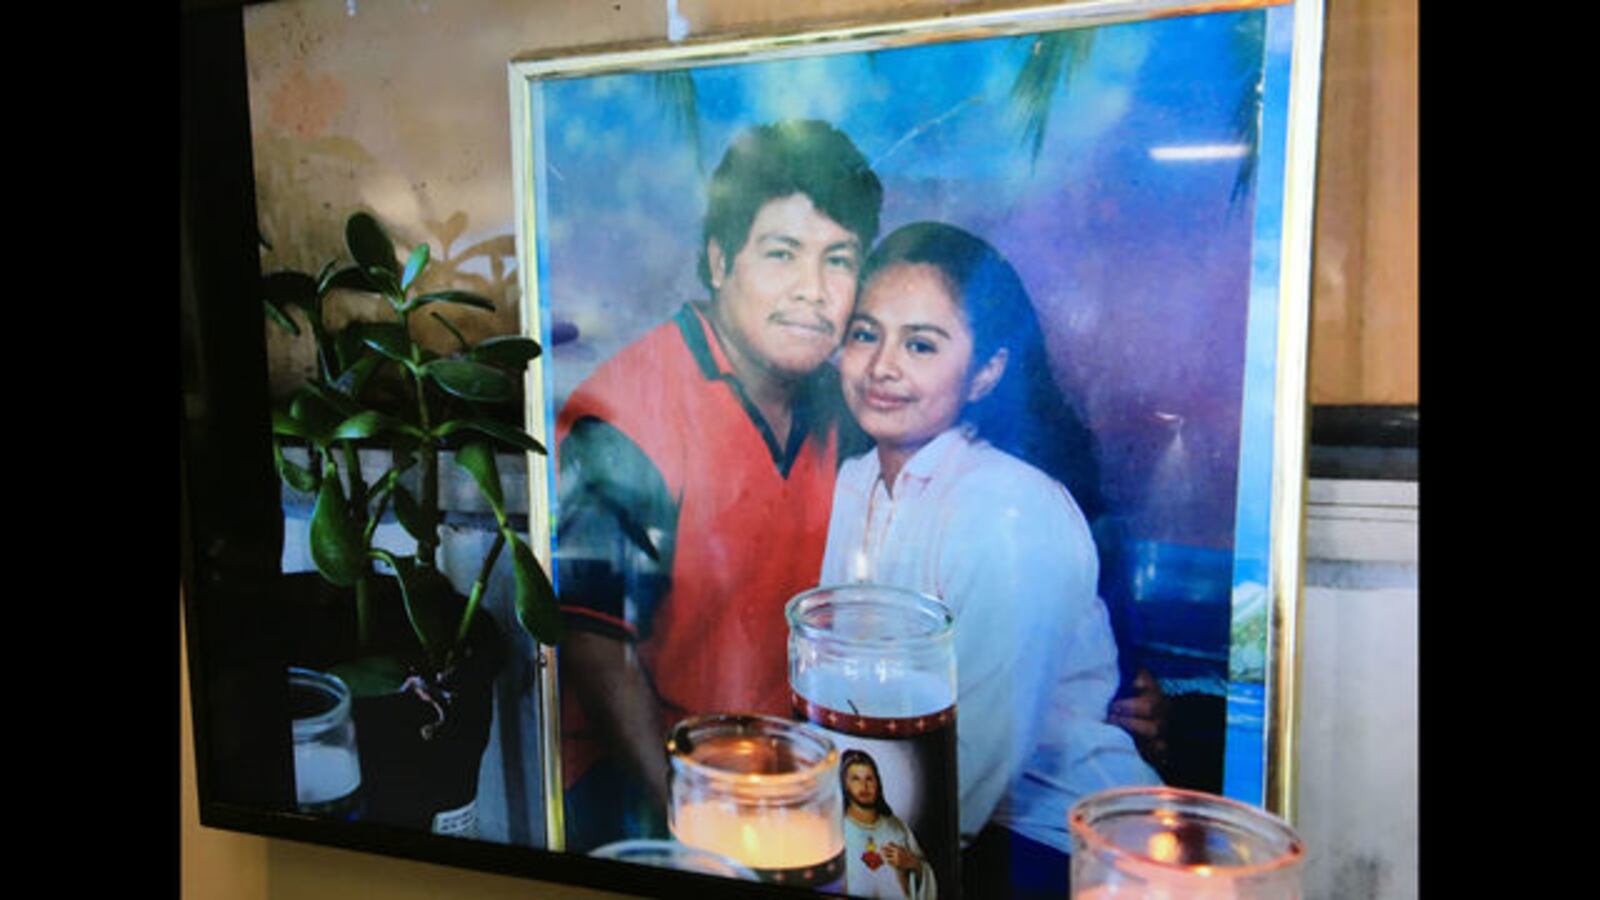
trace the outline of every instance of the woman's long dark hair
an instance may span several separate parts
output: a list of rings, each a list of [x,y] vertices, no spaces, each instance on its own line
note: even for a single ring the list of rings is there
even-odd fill
[[[961,420],[974,426],[980,436],[996,447],[1030,463],[1065,485],[1091,523],[1104,510],[1094,436],[1070,401],[1061,393],[1052,373],[1043,333],[1028,294],[1014,268],[989,243],[955,226],[934,222],[920,222],[897,229],[876,247],[862,266],[861,283],[864,289],[874,275],[896,264],[928,264],[942,273],[974,336],[973,371],[1003,348],[1009,357],[1001,381],[984,397],[966,407]]]

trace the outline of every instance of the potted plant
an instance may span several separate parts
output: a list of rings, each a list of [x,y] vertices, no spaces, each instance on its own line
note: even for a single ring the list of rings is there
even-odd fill
[[[442,310],[455,305],[493,310],[488,298],[458,289],[418,293],[418,279],[429,263],[429,246],[422,242],[401,266],[392,242],[373,216],[359,211],[348,218],[344,235],[352,263],[328,262],[317,275],[283,270],[262,279],[267,317],[292,334],[302,334],[290,310],[302,313],[315,344],[316,372],[272,416],[275,462],[283,482],[314,497],[307,540],[315,572],[287,591],[301,604],[302,658],[324,667],[350,690],[360,764],[362,818],[452,833],[474,833],[477,773],[489,731],[492,683],[503,658],[503,640],[481,606],[491,571],[502,554],[510,554],[517,621],[535,640],[552,645],[560,639],[560,624],[550,580],[510,522],[495,448],[544,454],[546,449],[520,427],[494,414],[497,407],[516,407],[518,378],[540,351],[539,343],[522,336],[497,336],[470,344]],[[468,476],[494,516],[494,537],[465,596],[458,593],[438,563],[444,517],[440,499],[441,470],[448,456]],[[354,321],[333,332],[326,323],[325,304],[340,289],[380,295],[394,317],[387,321]],[[424,347],[412,337],[412,318],[423,312],[443,324],[459,347],[445,356]],[[415,542],[414,552],[402,553],[375,543],[376,528],[390,512]],[[387,465],[380,473],[363,472],[362,448],[387,450]],[[305,465],[290,458],[285,441],[305,446]]]

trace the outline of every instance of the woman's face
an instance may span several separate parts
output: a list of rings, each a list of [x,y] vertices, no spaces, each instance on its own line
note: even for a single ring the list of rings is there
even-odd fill
[[[964,406],[993,386],[972,376],[973,337],[962,312],[939,270],[932,265],[901,263],[879,271],[864,288],[846,329],[840,366],[846,403],[862,428],[881,445],[911,453],[955,424]]]

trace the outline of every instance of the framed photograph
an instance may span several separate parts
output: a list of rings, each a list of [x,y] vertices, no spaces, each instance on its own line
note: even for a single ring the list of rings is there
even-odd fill
[[[320,272],[259,274],[248,175],[197,160],[249,159],[251,137],[233,96],[199,78],[186,81],[183,351],[184,610],[202,824],[517,875],[648,894],[984,896],[1018,846],[1064,866],[1069,804],[1103,786],[1158,782],[1220,793],[1293,817],[1296,617],[1300,583],[1311,196],[1322,13],[1320,2],[1093,1],[550,51],[507,61],[521,334],[485,337],[450,320],[482,299],[437,275],[466,257],[400,247],[364,212],[343,223],[350,257]],[[306,384],[278,403],[264,390],[271,328],[309,345]],[[783,821],[716,818],[729,785],[782,795]],[[333,326],[312,313],[328,289],[369,294],[370,306]],[[211,72],[236,26],[186,42],[186,69]],[[448,354],[413,345],[411,315],[440,334]]]
[[[586,50],[514,61],[510,67],[519,249],[527,331],[550,347],[532,375],[546,406],[536,431],[553,451],[529,473],[534,505],[551,509],[551,562],[569,630],[549,702],[562,727],[550,831],[571,851],[663,831],[658,732],[685,716],[735,711],[792,716],[784,602],[815,584],[865,580],[943,598],[956,612],[959,724],[1064,747],[1077,696],[1104,703],[1160,690],[1162,742],[1141,741],[1137,722],[1106,739],[1168,783],[1219,793],[1287,814],[1292,805],[1294,616],[1299,580],[1310,195],[1321,12],[1317,3],[1086,3],[776,35]],[[1004,756],[1007,779],[1047,761],[961,740],[961,800],[979,797],[1005,822],[1027,823],[1026,802],[968,789]],[[1008,732],[983,705],[1002,685],[1050,724]],[[1088,678],[1102,641],[1115,650],[1113,683],[1076,696],[1063,682]],[[1073,499],[1065,514],[1046,501],[1062,489]]]

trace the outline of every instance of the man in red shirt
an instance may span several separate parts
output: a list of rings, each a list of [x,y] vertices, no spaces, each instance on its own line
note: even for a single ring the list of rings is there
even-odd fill
[[[788,715],[784,605],[792,595],[815,585],[824,547],[837,461],[859,433],[842,407],[836,373],[826,362],[838,345],[855,300],[858,267],[876,234],[883,189],[863,156],[845,135],[821,121],[787,121],[748,130],[734,141],[710,180],[699,267],[710,300],[691,304],[601,365],[568,399],[557,418],[558,489],[557,572],[569,634],[562,647],[563,735],[569,850],[581,851],[622,836],[663,835],[668,778],[662,738],[667,728],[685,716],[719,711]]]

